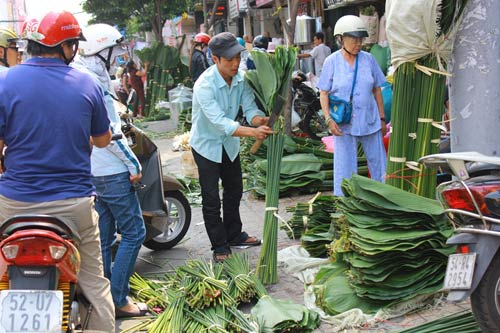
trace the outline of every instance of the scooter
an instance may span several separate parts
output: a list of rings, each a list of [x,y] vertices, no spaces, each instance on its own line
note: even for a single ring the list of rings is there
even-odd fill
[[[447,298],[450,301],[461,301],[470,296],[472,310],[477,322],[481,328],[482,332],[500,332],[500,178],[500,157],[492,157],[473,152],[449,153],[429,155],[421,158],[420,162],[426,166],[438,169],[440,173],[453,175],[452,180],[440,184],[436,190],[437,196],[455,229],[454,234],[446,243],[456,246],[456,253],[449,256],[444,283],[444,289],[449,291]]]
[[[310,138],[316,140],[322,140],[318,133],[327,133],[328,127],[325,121],[324,116],[321,110],[321,106],[319,96],[319,92],[307,84],[307,76],[302,71],[298,70],[293,72],[292,77],[292,85],[291,87],[293,96],[292,121],[292,127],[296,127]]]
[[[25,215],[13,217],[3,222],[0,226],[0,278],[0,332],[73,332],[73,321],[70,315],[74,306],[76,285],[80,266],[80,256],[78,250],[80,239],[76,228],[72,221],[45,215]]]
[[[153,250],[163,250],[170,249],[182,240],[189,228],[191,220],[191,209],[188,201],[182,192],[184,186],[174,177],[163,174],[159,151],[157,146],[144,132],[134,125],[132,114],[129,110],[128,106],[133,104],[134,98],[137,98],[133,89],[129,95],[125,109],[121,108],[122,131],[128,141],[129,145],[141,163],[142,169],[142,181],[136,188],[146,227],[146,236],[143,246]]]

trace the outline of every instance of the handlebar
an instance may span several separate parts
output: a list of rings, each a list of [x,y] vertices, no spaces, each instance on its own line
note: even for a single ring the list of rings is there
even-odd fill
[[[113,141],[119,140],[123,138],[123,135],[120,133],[115,133],[117,134],[112,134],[111,140],[115,140]]]

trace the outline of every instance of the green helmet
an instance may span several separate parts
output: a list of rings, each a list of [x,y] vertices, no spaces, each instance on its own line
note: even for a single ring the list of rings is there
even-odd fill
[[[10,43],[15,42],[16,42],[19,37],[18,36],[14,31],[8,28],[5,28],[1,27],[0,30],[0,46],[5,48],[9,46]]]

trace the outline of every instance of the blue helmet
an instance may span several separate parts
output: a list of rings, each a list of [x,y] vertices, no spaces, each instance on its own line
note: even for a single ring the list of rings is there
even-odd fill
[[[244,38],[238,37],[236,38],[238,42],[241,46],[245,46],[245,41],[242,39]]]

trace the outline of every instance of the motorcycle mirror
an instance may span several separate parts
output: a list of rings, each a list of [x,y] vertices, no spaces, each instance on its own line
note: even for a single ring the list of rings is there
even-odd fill
[[[500,191],[495,191],[497,192],[492,192],[488,194],[484,197],[484,201],[488,209],[493,215],[498,216],[500,217]]]

